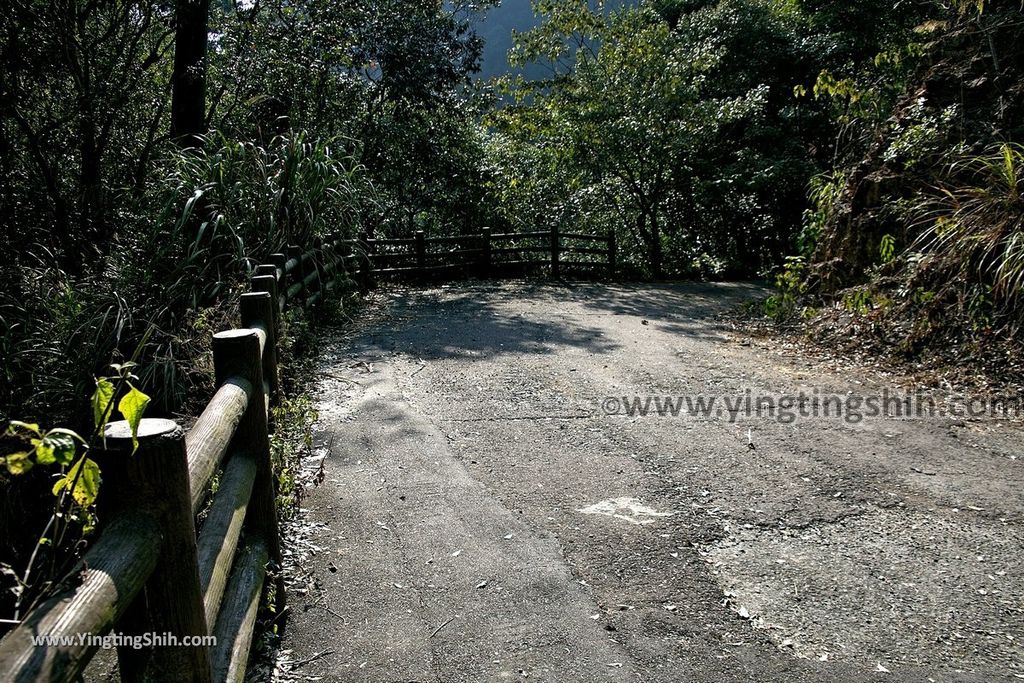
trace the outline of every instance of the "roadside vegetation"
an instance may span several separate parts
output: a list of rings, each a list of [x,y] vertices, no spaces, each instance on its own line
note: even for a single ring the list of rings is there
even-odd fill
[[[450,169],[473,139],[470,98],[462,96],[480,46],[469,30],[469,10],[457,3],[441,8],[403,0],[335,2],[156,3],[139,0],[100,2],[15,0],[0,17],[0,154],[3,160],[0,202],[0,241],[5,257],[0,297],[0,423],[15,420],[92,435],[96,380],[132,359],[132,383],[149,397],[146,417],[194,415],[213,391],[209,335],[230,326],[251,267],[288,244],[310,245],[315,237],[351,237],[357,229],[380,231],[433,216],[439,225],[480,223],[464,210],[477,204],[462,195],[478,185]],[[39,453],[32,430],[15,428],[0,441],[0,568],[3,572],[0,617],[7,619],[62,575],[61,568],[81,550],[94,522],[91,499],[52,493],[55,481],[65,476],[83,452],[81,442],[67,455],[25,458],[21,453]],[[287,447],[277,444],[280,474],[287,497]],[[71,521],[59,538],[49,529],[48,518]],[[292,331],[316,321],[290,321]]]
[[[1024,285],[1024,201],[1024,150],[1020,147],[1024,128],[1024,53],[1021,49],[1023,8],[1018,2],[962,3],[914,28],[911,52],[918,63],[892,105],[881,110],[881,116],[856,116],[849,120],[849,141],[831,169],[811,179],[808,205],[792,256],[776,272],[777,293],[768,301],[767,312],[774,320],[800,328],[817,342],[840,353],[879,355],[948,378],[959,375],[971,384],[1020,387],[1024,372],[1019,353]],[[854,92],[861,102],[875,97],[869,84],[860,84]]]
[[[117,405],[134,388],[147,397],[146,416],[192,415],[213,388],[208,336],[228,326],[251,267],[285,246],[364,231],[380,237],[545,229],[617,235],[624,278],[774,278],[778,290],[763,306],[769,319],[800,328],[831,344],[878,346],[908,358],[972,359],[1016,372],[1024,283],[1024,147],[1024,15],[1019,0],[865,0],[646,0],[621,4],[579,0],[535,0],[536,27],[513,37],[517,75],[479,80],[480,16],[493,2],[422,3],[409,0],[258,0],[254,2],[158,3],[141,0],[14,0],[0,18],[0,248],[6,256],[0,294],[0,423],[42,424],[41,431],[16,426],[0,440],[0,567],[6,580],[0,617],[59,575],[57,557],[74,557],[95,522],[90,498],[60,486],[83,456],[82,442],[51,427],[94,433],[97,378],[118,378],[108,403]],[[278,417],[286,439],[302,434],[312,408],[294,395]],[[283,441],[276,444],[282,495],[287,499],[295,455]],[[71,526],[55,545],[46,523],[56,509]],[[51,571],[26,576],[26,569],[48,558]],[[293,320],[296,336],[315,320]]]

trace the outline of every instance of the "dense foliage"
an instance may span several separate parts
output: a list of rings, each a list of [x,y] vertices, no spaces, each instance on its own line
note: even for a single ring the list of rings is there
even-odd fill
[[[830,93],[847,92],[849,101],[885,103],[851,111],[835,169],[814,180],[803,230],[801,258],[793,259],[779,281],[783,290],[773,301],[772,312],[781,317],[800,311],[831,344],[868,346],[920,362],[923,357],[938,365],[967,365],[1010,378],[1024,371],[1016,360],[1021,318],[1024,230],[1021,198],[1023,162],[1019,145],[1024,137],[1024,27],[1020,2],[959,3],[917,26],[902,46],[882,54],[874,61],[888,69],[909,59],[919,65],[894,89],[891,82],[857,76],[841,87],[829,81]]]
[[[75,459],[52,457],[46,429],[62,425],[90,435],[93,419],[88,399],[111,364],[136,359],[132,381],[152,399],[147,416],[190,412],[210,394],[209,334],[227,327],[249,268],[286,244],[310,245],[316,236],[478,226],[482,145],[471,83],[481,46],[472,29],[470,6],[461,2],[425,3],[406,0],[272,0],[168,3],[143,0],[12,0],[0,17],[0,247],[5,255],[0,290],[0,423],[15,418],[44,426],[0,435],[0,571],[20,578],[0,597],[0,612],[11,613],[9,601],[33,600],[81,539],[47,524],[54,475],[74,468]],[[79,529],[89,526],[88,500],[72,514]]]
[[[708,2],[662,0],[610,8],[578,0],[550,0],[534,3],[544,22],[517,38],[517,61],[549,64],[551,77],[541,80],[507,79],[505,89],[516,101],[492,116],[500,217],[512,223],[573,222],[587,228],[616,227],[636,272],[654,275],[755,274],[774,266],[794,245],[794,230],[805,208],[807,182],[836,159],[836,145],[851,110],[868,106],[851,95],[838,102],[828,95],[846,95],[854,78],[872,78],[887,83],[887,91],[877,93],[874,106],[880,113],[902,84],[893,65],[876,66],[875,56],[900,43],[921,18],[921,11],[882,9],[883,3],[820,3],[731,0]]]
[[[363,230],[378,235],[475,233],[478,229],[616,233],[627,277],[776,277],[780,290],[766,305],[774,318],[815,317],[825,310],[864,320],[892,347],[917,353],[951,327],[972,345],[1019,328],[1024,277],[1021,183],[1024,176],[1024,41],[1019,0],[533,0],[529,17],[522,2],[507,23],[525,29],[511,36],[511,70],[494,83],[476,78],[483,49],[481,15],[496,1],[332,0],[182,0],[10,0],[0,17],[0,246],[6,258],[0,286],[0,424],[12,418],[88,431],[93,422],[88,399],[111,364],[136,359],[131,378],[152,399],[151,414],[181,412],[210,383],[206,338],[224,325],[250,267],[284,245]],[[0,441],[0,457],[32,445],[33,462],[62,469],[1,482],[0,557],[21,569],[39,529],[18,519],[75,461],[55,454],[46,430],[21,427]],[[88,525],[88,504],[74,512]]]
[[[58,395],[84,400],[92,375],[117,356],[130,354],[148,326],[158,328],[142,356],[145,372],[166,379],[153,388],[167,410],[176,407],[190,386],[176,377],[192,370],[188,322],[230,293],[249,263],[288,242],[307,243],[310,236],[366,229],[408,230],[423,223],[476,226],[480,138],[473,126],[469,81],[481,47],[471,30],[469,10],[460,4],[432,5],[403,0],[211,3],[205,125],[211,132],[198,150],[181,150],[169,132],[176,16],[171,5],[133,0],[58,3],[17,0],[1,18],[0,144],[4,177],[0,190],[0,241],[9,257],[0,305],[4,362],[0,385],[0,418],[17,404],[21,415],[43,409],[67,416]]]
[[[488,175],[496,222],[508,228],[543,229],[553,224],[585,232],[617,230],[628,268],[643,276],[753,276],[777,272],[781,292],[768,302],[768,312],[780,320],[800,311],[808,318],[832,309],[867,318],[886,344],[916,354],[930,344],[950,344],[945,332],[976,345],[992,334],[1014,334],[1018,326],[1022,286],[1020,205],[1022,93],[1021,8],[1020,2],[768,0],[653,0],[635,3],[537,0],[537,25],[516,37],[512,63],[532,65],[544,77],[507,76],[500,85],[508,104],[489,114]]]

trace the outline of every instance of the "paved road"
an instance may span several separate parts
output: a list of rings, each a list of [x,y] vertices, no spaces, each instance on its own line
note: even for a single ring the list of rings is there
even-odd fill
[[[323,341],[319,386],[324,479],[305,499],[313,529],[291,549],[302,561],[290,600],[294,610],[284,645],[296,675],[331,681],[870,681],[1010,681],[1024,678],[1024,574],[1021,556],[1024,441],[1020,422],[983,419],[778,419],[607,414],[606,397],[782,395],[818,391],[867,397],[895,384],[884,372],[838,367],[745,335],[720,319],[719,313],[760,293],[753,285],[564,286],[504,283],[401,292],[386,296],[354,329]]]

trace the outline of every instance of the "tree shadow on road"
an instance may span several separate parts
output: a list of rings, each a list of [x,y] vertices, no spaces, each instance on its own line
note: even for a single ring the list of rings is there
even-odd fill
[[[426,360],[457,357],[486,359],[506,355],[553,355],[569,347],[595,354],[611,353],[624,347],[609,337],[606,316],[627,316],[638,318],[637,324],[649,324],[664,332],[687,337],[721,341],[725,326],[719,318],[724,313],[765,294],[765,286],[755,283],[651,283],[538,282],[486,282],[462,283],[425,290],[409,289],[390,295],[388,320],[364,339],[367,350],[404,352]],[[581,320],[580,310],[584,316],[594,315],[594,321]],[[505,305],[515,300],[515,308]]]
[[[599,285],[587,284],[577,289],[586,295],[579,300],[590,308],[619,315],[631,315],[654,320],[702,320],[716,317],[725,312],[766,295],[768,291],[764,284],[752,282],[729,282],[719,283],[697,282],[666,282],[662,283],[631,283]]]
[[[610,353],[620,346],[607,338],[600,326],[582,325],[567,319],[558,320],[540,313],[536,316],[503,308],[502,304],[512,296],[538,306],[552,296],[552,290],[537,285],[538,292],[531,291],[534,287],[510,289],[501,285],[473,284],[426,290],[407,290],[391,297],[388,320],[365,337],[365,347],[382,351],[399,351],[414,355],[424,360],[458,357],[486,359],[506,355],[553,355],[566,348],[580,348],[592,353]]]
[[[608,284],[586,283],[566,285],[573,291],[573,299],[595,315],[624,316],[638,318],[640,323],[673,335],[712,341],[722,341],[724,332],[730,329],[727,314],[738,311],[742,305],[757,302],[769,293],[764,283],[748,282],[662,282],[658,283],[612,283]]]

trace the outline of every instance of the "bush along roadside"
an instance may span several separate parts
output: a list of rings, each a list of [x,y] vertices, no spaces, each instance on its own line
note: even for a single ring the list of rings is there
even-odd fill
[[[823,287],[819,274],[821,265],[808,255],[791,257],[775,278],[776,291],[765,302],[764,313],[777,327],[800,330],[823,346],[848,355],[881,355],[929,374],[958,377],[961,381],[1007,387],[1024,383],[1024,362],[1019,354],[1024,301],[1024,146],[999,142],[978,152],[953,154],[936,173],[931,184],[903,203],[902,220],[894,221],[889,232],[882,232],[864,260],[871,258],[860,280],[839,288]]]
[[[102,447],[102,435],[105,427],[117,414],[130,425],[133,442],[137,448],[136,434],[151,398],[136,387],[135,362],[111,365],[114,374],[97,378],[90,401],[93,415],[93,430],[87,438],[66,427],[45,428],[36,423],[11,420],[4,434],[15,450],[0,458],[1,463],[10,477],[22,477],[33,471],[45,470],[43,477],[52,482],[50,515],[24,566],[17,568],[7,563],[0,563],[0,573],[10,586],[9,594],[13,599],[9,618],[3,618],[3,624],[14,625],[53,590],[69,579],[89,537],[97,526],[95,504],[102,481],[102,473],[97,462],[90,457],[90,450]]]
[[[103,478],[86,454],[98,435],[95,392],[109,392],[109,386],[95,377],[112,375],[117,407],[130,386],[147,395],[146,418],[196,414],[214,387],[210,334],[237,326],[238,299],[255,264],[289,244],[312,244],[328,234],[352,237],[375,199],[363,168],[343,144],[294,131],[259,146],[212,135],[202,149],[168,151],[160,160],[158,175],[130,201],[100,263],[85,273],[69,273],[46,251],[25,256],[0,294],[0,453],[0,505],[0,633],[74,564],[96,519],[84,487]],[[75,486],[53,494],[55,481],[73,470]],[[313,321],[295,318],[295,329],[309,328]],[[309,346],[306,332],[295,343]]]
[[[2,435],[4,457],[0,457],[0,484],[14,495],[4,498],[4,519],[10,519],[20,512],[22,524],[43,531],[11,561],[0,562],[0,586],[5,597],[0,605],[0,636],[16,624],[22,617],[71,578],[96,529],[104,524],[95,507],[104,475],[89,452],[102,448],[102,433],[107,422],[124,418],[131,426],[134,434],[152,399],[138,388],[137,368],[144,344],[140,344],[132,361],[111,366],[113,373],[96,379],[90,402],[93,415],[92,431],[85,436],[65,427],[46,428],[34,423],[12,420]],[[291,309],[282,321],[279,366],[282,392],[279,404],[272,409],[272,463],[276,474],[278,518],[286,521],[294,517],[303,487],[299,483],[302,459],[312,449],[312,426],[317,417],[312,397],[307,393],[305,379],[318,325],[343,322],[346,310],[357,303],[354,287],[344,287],[311,310]],[[27,500],[37,501],[43,488],[52,496],[49,519],[28,513],[33,509],[24,505]],[[279,615],[273,614],[273,582],[268,583],[269,633],[273,635]],[[203,373],[205,364],[198,362],[194,372]],[[202,524],[204,512],[199,513],[198,527]]]

